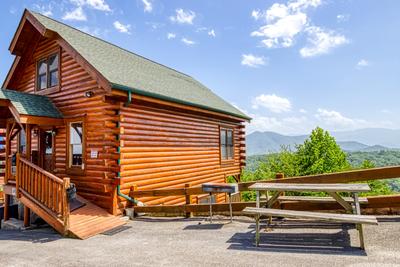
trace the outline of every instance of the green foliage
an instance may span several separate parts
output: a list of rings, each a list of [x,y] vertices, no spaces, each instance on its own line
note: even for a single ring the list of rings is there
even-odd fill
[[[350,152],[347,154],[348,158],[349,161],[352,166],[355,167],[362,165],[363,161],[367,160],[373,162],[376,167],[391,166],[396,166],[400,165],[400,151],[398,150],[380,150],[382,151],[360,152]]]
[[[312,133],[309,138],[305,140],[303,144],[297,146],[294,151],[287,147],[282,147],[280,152],[266,155],[249,157],[247,160],[247,167],[243,172],[241,178],[242,182],[265,180],[274,178],[277,173],[284,173],[286,177],[301,176],[337,172],[353,169],[364,169],[377,167],[374,161],[368,158],[360,159],[361,157],[353,161],[359,163],[356,165],[349,164],[348,155],[340,147],[329,133],[318,127],[312,131]],[[391,180],[376,180],[368,182],[372,191],[363,195],[382,195],[391,194],[395,188],[400,189],[400,182],[396,179]],[[245,201],[255,200],[255,192],[245,192],[241,195]],[[324,196],[324,193],[295,193],[288,192],[287,195],[305,195]]]
[[[313,130],[309,138],[305,140],[304,144],[297,146],[297,150],[296,155],[298,162],[297,166],[301,175],[309,175],[326,173],[342,171],[350,168],[350,165],[347,160],[344,152],[329,133],[318,127]]]

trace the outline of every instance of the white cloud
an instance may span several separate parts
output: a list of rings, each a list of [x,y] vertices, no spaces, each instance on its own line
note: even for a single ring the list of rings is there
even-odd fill
[[[9,14],[15,15],[17,13],[17,9],[13,7],[11,7],[9,11],[11,13]]]
[[[79,7],[81,7],[86,6],[97,10],[110,12],[111,11],[110,7],[106,2],[105,0],[71,0],[69,1]]]
[[[167,35],[167,39],[172,39],[176,38],[176,34],[174,33],[168,33]]]
[[[256,56],[251,54],[243,54],[241,64],[245,66],[252,67],[256,68],[257,67],[261,66],[266,65],[266,59],[263,57]]]
[[[359,69],[370,66],[370,62],[365,59],[362,59],[358,61],[356,65],[356,68]]]
[[[333,48],[349,43],[349,40],[345,36],[335,32],[331,30],[326,30],[316,26],[312,26],[305,29],[308,34],[308,44],[300,50],[300,55],[303,57],[311,57],[329,53]]]
[[[311,130],[318,126],[330,131],[342,131],[369,128],[394,128],[393,122],[389,121],[369,121],[361,119],[350,118],[343,115],[338,111],[319,108],[315,114],[305,115],[307,114],[301,114],[287,117],[282,114],[276,114],[276,116],[266,116],[259,110],[257,114],[253,114],[246,112],[244,112],[252,118],[252,122],[246,125],[246,132],[249,133],[256,131],[271,131],[289,135],[308,134],[312,131]]]
[[[300,109],[299,112],[305,114],[307,113],[307,110],[303,109]]]
[[[158,30],[159,29],[165,26],[165,24],[164,23],[154,22],[145,22],[145,24],[150,26],[152,31]]]
[[[262,94],[258,96],[253,100],[253,104],[252,107],[257,110],[260,106],[266,108],[270,111],[274,113],[280,113],[287,112],[291,111],[292,106],[290,100],[286,98],[280,97],[274,94],[270,95],[268,95]]]
[[[33,9],[44,15],[49,17],[53,15],[53,11],[52,13],[53,7],[51,3],[47,4],[49,5],[43,5],[35,4],[33,5]]]
[[[83,10],[81,6],[80,6],[69,12],[66,12],[62,18],[64,20],[71,20],[82,21],[86,21],[87,19],[86,15]]]
[[[321,0],[299,0],[295,1],[290,1],[286,4],[275,3],[268,9],[264,12],[256,10],[252,11],[252,17],[258,20],[264,17],[266,24],[262,26],[256,31],[252,32],[250,36],[263,37],[262,43],[268,48],[289,47],[293,46],[296,36],[302,32],[303,32],[307,25],[309,20],[306,11],[309,7],[317,7],[321,4]]]
[[[263,13],[259,10],[253,10],[251,14],[251,15],[255,20],[259,20],[263,15]]]
[[[216,34],[214,29],[212,29],[206,33],[209,34],[207,35],[214,37],[216,37]]]
[[[153,8],[152,1],[150,0],[142,0],[144,7],[144,12],[150,12],[148,13],[152,12]]]
[[[345,22],[349,20],[350,16],[349,14],[340,14],[335,18],[337,18],[337,22],[342,23],[340,22]]]
[[[196,16],[195,12],[194,12],[190,10],[185,11],[182,9],[176,9],[176,15],[174,16],[170,16],[170,20],[173,22],[175,22],[181,24],[193,24],[193,20],[194,20]]]
[[[269,8],[264,11],[256,10],[252,11],[251,16],[257,21],[262,21],[263,25],[257,30],[252,32],[250,36],[262,38],[261,43],[268,48],[286,48],[294,46],[298,37],[303,34],[307,35],[308,44],[300,50],[301,57],[309,57],[317,55],[329,53],[335,47],[348,43],[348,41],[346,37],[331,30],[326,30],[312,24],[308,14],[310,9],[319,7],[323,2],[323,0],[290,0],[286,3],[274,3]]]
[[[196,42],[191,40],[184,37],[180,40],[183,42],[183,43],[189,46],[196,44]]]
[[[113,24],[115,28],[116,29],[120,32],[122,33],[131,34],[130,29],[131,29],[131,25],[129,24],[122,24],[121,22],[117,21],[116,20]]]
[[[318,120],[328,125],[343,128],[351,128],[355,125],[356,121],[353,119],[343,116],[340,112],[332,110],[330,110],[319,108],[316,115],[315,116]]]

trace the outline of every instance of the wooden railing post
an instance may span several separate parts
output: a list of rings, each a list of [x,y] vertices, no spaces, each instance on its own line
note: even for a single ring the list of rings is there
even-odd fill
[[[63,198],[62,212],[64,224],[64,235],[65,237],[68,233],[69,225],[69,213],[70,215],[69,202],[67,192],[67,190],[70,186],[70,178],[64,178],[63,181],[63,192],[62,190]]]
[[[188,205],[192,204],[192,196],[188,194],[187,189],[191,187],[191,183],[186,183],[185,186],[185,197],[186,205]],[[188,218],[193,217],[193,213],[189,212],[185,212],[185,217]]]
[[[276,176],[275,177],[277,180],[282,179],[285,177],[284,173],[276,173]],[[283,209],[283,204],[281,204],[283,203],[279,204],[280,209]],[[280,195],[281,196],[285,196],[285,192],[281,192]]]
[[[21,176],[22,174],[20,168],[20,153],[17,153],[16,158],[16,172],[15,176],[16,184],[16,197],[19,198],[19,188],[21,184]],[[11,162],[10,161],[10,166],[12,166]]]

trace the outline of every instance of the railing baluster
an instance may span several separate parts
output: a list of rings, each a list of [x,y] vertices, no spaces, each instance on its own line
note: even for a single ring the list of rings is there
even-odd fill
[[[58,184],[58,211],[61,215],[62,209],[62,189],[61,185]]]
[[[38,171],[36,170],[34,170],[34,196],[36,200],[37,198],[37,194],[38,188],[37,177]]]
[[[53,211],[56,211],[57,205],[57,185],[55,181],[53,181],[52,196],[53,194]]]
[[[31,173],[31,169],[28,165],[27,168],[27,179],[28,191],[31,195],[32,193],[32,186]]]

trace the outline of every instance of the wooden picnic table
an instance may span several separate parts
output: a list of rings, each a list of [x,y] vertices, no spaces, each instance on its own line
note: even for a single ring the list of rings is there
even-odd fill
[[[267,213],[271,215],[269,221],[271,224],[272,215],[278,215],[277,210],[271,209],[278,200],[279,196],[284,192],[288,191],[297,192],[324,192],[328,194],[348,212],[360,216],[361,214],[360,204],[358,194],[362,192],[367,192],[371,190],[368,184],[311,184],[277,183],[255,183],[248,189],[256,191],[256,206],[255,211],[249,213],[259,214],[256,217],[256,245],[258,245],[259,239],[259,217],[263,213],[260,208],[260,192],[266,192],[267,198],[266,208],[264,213]],[[321,216],[321,214],[298,211],[282,211],[282,216],[284,215],[288,217],[301,217],[312,218],[314,215],[320,218],[327,217],[333,217],[328,214]],[[357,226],[360,236],[360,240],[361,248],[364,248],[364,242],[362,224],[358,222]],[[351,193],[353,205],[349,204],[348,198],[345,198],[338,194],[344,192]],[[273,191],[275,192],[270,198],[268,192]],[[342,219],[342,221],[350,221],[347,217]],[[338,218],[329,218],[333,220],[338,220]],[[343,214],[342,217],[346,217]]]
[[[358,205],[359,208],[359,201],[358,194],[362,192],[367,192],[371,190],[368,184],[310,184],[276,183],[256,183],[249,187],[249,189],[256,191],[257,198],[256,201],[256,207],[260,207],[260,192],[266,192],[267,196],[269,191],[275,191],[275,193],[272,197],[268,199],[266,206],[269,208],[273,206],[283,192],[291,191],[294,192],[324,192],[328,194],[340,204],[346,211],[355,213]],[[347,200],[338,194],[342,192],[346,192],[351,194],[354,201],[354,208]]]

